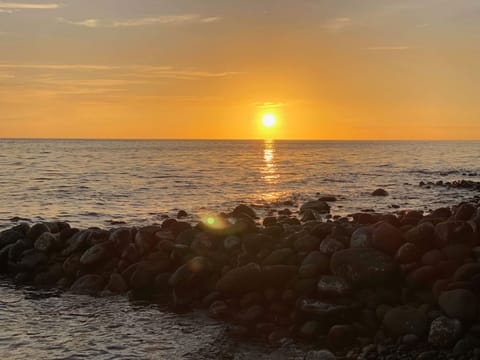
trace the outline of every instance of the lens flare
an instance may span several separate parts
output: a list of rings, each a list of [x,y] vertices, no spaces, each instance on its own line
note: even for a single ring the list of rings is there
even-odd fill
[[[276,116],[272,114],[268,113],[270,114],[265,114],[262,119],[262,122],[265,127],[270,128],[276,125]]]

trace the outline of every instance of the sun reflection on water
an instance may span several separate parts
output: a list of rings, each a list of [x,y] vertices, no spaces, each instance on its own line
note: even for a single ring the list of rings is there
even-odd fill
[[[280,175],[277,170],[276,153],[276,145],[274,140],[265,140],[263,150],[263,163],[261,169],[262,179],[266,185],[270,185],[268,190],[261,194],[261,200],[265,201],[270,202],[277,200],[281,195],[279,191],[274,191],[273,185],[278,184],[280,177]]]

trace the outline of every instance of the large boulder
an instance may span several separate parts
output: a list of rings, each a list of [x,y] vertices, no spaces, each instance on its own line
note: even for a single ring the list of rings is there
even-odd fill
[[[230,295],[238,295],[257,290],[262,284],[262,272],[260,266],[254,263],[251,263],[244,266],[232,269],[223,275],[218,282],[216,288],[221,292]]]
[[[24,237],[23,233],[20,232],[12,229],[8,229],[10,230],[5,230],[1,232],[0,233],[0,249],[1,249],[6,246],[12,244],[16,242]]]
[[[285,248],[281,249],[275,250],[271,253],[265,258],[263,260],[263,265],[280,265],[288,263],[289,259],[296,255],[295,254],[293,250],[289,248]]]
[[[391,257],[377,250],[368,248],[353,248],[340,251],[333,255],[331,261],[331,270],[334,275],[342,277],[356,286],[369,285],[381,285],[391,280],[397,271],[397,267]]]
[[[463,289],[457,289],[442,293],[439,298],[439,305],[444,312],[448,316],[465,322],[472,323],[477,320],[478,310],[478,298],[470,291]]]
[[[307,210],[311,210],[317,212],[321,214],[328,214],[330,211],[330,206],[327,202],[323,201],[316,200],[307,202],[301,206],[300,211],[301,214],[305,213]]]
[[[174,288],[185,288],[191,286],[196,279],[201,279],[208,275],[212,271],[212,266],[210,262],[207,258],[201,257],[195,257],[189,261],[185,264],[181,266],[170,276],[169,281],[169,285]]]
[[[355,231],[353,233],[350,240],[350,247],[355,248],[359,247],[362,248],[368,248],[372,247],[373,239],[373,230],[375,230],[371,227],[364,226],[359,228]]]
[[[95,245],[88,249],[82,256],[80,260],[81,265],[89,266],[97,264],[101,261],[106,258],[109,252],[109,248],[108,244],[104,243],[100,243],[100,244]]]
[[[57,246],[58,242],[58,240],[56,236],[49,232],[44,232],[36,239],[34,245],[35,249],[49,253],[50,252]]]
[[[435,319],[432,323],[430,328],[428,340],[431,345],[439,347],[446,347],[455,344],[457,340],[461,337],[462,333],[462,325],[460,321],[456,319],[452,319],[443,316]]]
[[[426,333],[428,329],[428,320],[424,312],[415,308],[406,306],[397,307],[390,310],[386,313],[383,319],[383,324],[387,332],[393,336],[398,337],[410,334],[413,334],[419,337],[423,337]]]
[[[318,273],[322,274],[326,274],[329,270],[330,264],[330,258],[324,254],[319,251],[312,251],[305,257],[301,264],[301,267],[303,267],[311,265],[315,267]]]
[[[389,255],[393,256],[404,243],[404,239],[401,231],[394,226],[387,222],[383,222],[374,227],[372,242],[372,247],[373,247]]]
[[[475,239],[475,235],[471,226],[467,222],[459,221],[449,221],[440,223],[435,226],[435,243],[438,248],[444,247],[446,245],[450,243],[463,243],[472,244]]]
[[[430,222],[424,222],[420,224],[407,231],[404,235],[405,240],[409,243],[412,243],[421,249],[425,250],[429,250],[433,243],[435,230],[435,226]]]

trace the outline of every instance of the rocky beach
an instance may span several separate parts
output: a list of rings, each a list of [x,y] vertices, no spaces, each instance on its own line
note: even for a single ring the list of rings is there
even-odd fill
[[[399,211],[395,213],[357,213],[342,217],[329,215],[334,196],[324,196],[301,205],[298,211],[282,209],[260,219],[254,208],[241,204],[230,212],[208,216],[200,222],[193,222],[185,211],[179,211],[178,216],[150,226],[135,227],[75,229],[65,222],[20,223],[0,233],[0,266],[3,274],[21,285],[60,289],[70,293],[103,297],[124,294],[132,301],[139,300],[170,305],[172,311],[184,312],[202,308],[213,319],[227,322],[231,338],[260,340],[276,348],[289,339],[306,347],[306,359],[472,359],[480,357],[480,323],[479,319],[480,273],[480,203],[476,200],[430,211]],[[203,358],[228,358],[228,353],[222,353],[221,342]],[[379,188],[371,196],[384,196],[389,194]]]

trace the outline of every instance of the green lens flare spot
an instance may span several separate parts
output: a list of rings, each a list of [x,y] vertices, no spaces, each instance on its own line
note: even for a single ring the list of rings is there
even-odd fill
[[[210,216],[207,220],[207,223],[210,225],[214,225],[215,223],[215,218],[211,217]]]

